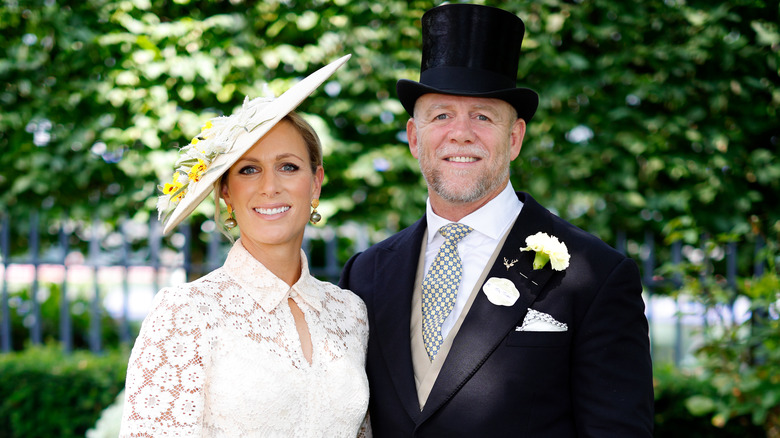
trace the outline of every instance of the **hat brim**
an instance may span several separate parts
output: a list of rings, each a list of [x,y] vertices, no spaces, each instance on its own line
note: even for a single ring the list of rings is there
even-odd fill
[[[414,117],[414,107],[418,98],[425,94],[432,93],[460,96],[474,97],[495,98],[503,100],[513,106],[517,112],[518,116],[528,122],[530,121],[538,108],[539,98],[536,92],[527,88],[514,88],[494,90],[487,92],[480,92],[438,88],[422,84],[411,80],[402,79],[397,82],[396,89],[397,95],[404,108],[410,116]]]
[[[307,97],[314,91],[352,56],[346,55],[321,68],[296,84],[276,99],[262,103],[257,112],[252,116],[252,120],[261,122],[255,128],[238,136],[229,151],[219,155],[210,163],[204,175],[196,182],[191,182],[184,197],[180,200],[174,210],[163,224],[163,234],[167,234],[195,210],[198,205],[211,193],[216,182],[229,168],[281,120],[292,111]]]

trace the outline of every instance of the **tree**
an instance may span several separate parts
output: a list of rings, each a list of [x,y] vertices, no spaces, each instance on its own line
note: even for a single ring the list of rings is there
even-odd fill
[[[300,108],[322,133],[326,146],[326,183],[321,210],[331,223],[358,221],[391,231],[408,225],[424,211],[425,185],[403,139],[406,115],[394,95],[398,78],[418,79],[421,41],[419,17],[439,1],[202,1],[54,1],[4,2],[0,10],[0,77],[2,81],[0,127],[0,202],[9,216],[20,219],[33,209],[86,221],[95,216],[113,221],[127,211],[142,217],[153,213],[157,185],[168,176],[178,147],[188,143],[208,117],[232,111],[245,97],[264,94],[264,82],[277,95],[298,79],[345,52],[354,54],[352,60]],[[515,12],[526,21],[526,33],[518,83],[540,92],[541,107],[530,124],[520,158],[513,164],[513,185],[529,192],[565,218],[610,241],[618,229],[636,238],[646,230],[660,231],[670,219],[685,218],[693,229],[750,231],[751,219],[769,227],[779,219],[780,166],[775,157],[780,130],[776,121],[780,102],[778,6],[757,0],[723,2],[652,0],[637,4],[608,0],[547,0],[542,2],[484,1]]]

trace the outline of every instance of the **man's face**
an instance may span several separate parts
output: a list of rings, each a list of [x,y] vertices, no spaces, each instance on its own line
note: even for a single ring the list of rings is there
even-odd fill
[[[457,96],[430,93],[422,96],[416,101],[414,116],[407,124],[407,132],[412,155],[419,160],[421,170],[429,188],[432,205],[467,206],[474,207],[471,211],[485,204],[503,190],[509,180],[509,163],[516,158],[520,151],[525,130],[525,121],[517,118],[514,108],[501,99]]]

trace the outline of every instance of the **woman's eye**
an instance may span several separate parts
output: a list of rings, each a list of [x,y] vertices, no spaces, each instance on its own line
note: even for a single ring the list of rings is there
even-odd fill
[[[242,174],[247,175],[255,173],[259,171],[254,167],[252,166],[248,166],[244,167],[239,170],[239,174]]]
[[[285,172],[293,172],[298,170],[299,168],[297,165],[289,163],[288,163],[281,165],[281,170]]]

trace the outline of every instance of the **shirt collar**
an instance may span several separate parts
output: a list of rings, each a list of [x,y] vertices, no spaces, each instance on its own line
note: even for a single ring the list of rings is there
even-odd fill
[[[523,202],[518,199],[510,181],[504,189],[493,199],[483,206],[463,218],[458,222],[469,226],[478,232],[496,240],[500,239],[506,229],[514,222],[523,206]],[[431,242],[441,227],[452,222],[435,214],[432,209],[429,197],[426,203],[426,218],[428,230],[427,243]]]
[[[234,244],[228,254],[223,267],[226,273],[244,289],[266,312],[270,312],[274,309],[294,292],[308,305],[318,312],[322,311],[322,302],[324,298],[324,294],[316,279],[310,275],[306,255],[302,249],[300,253],[301,261],[301,274],[299,280],[291,287],[275,275],[249,253],[239,239]]]

